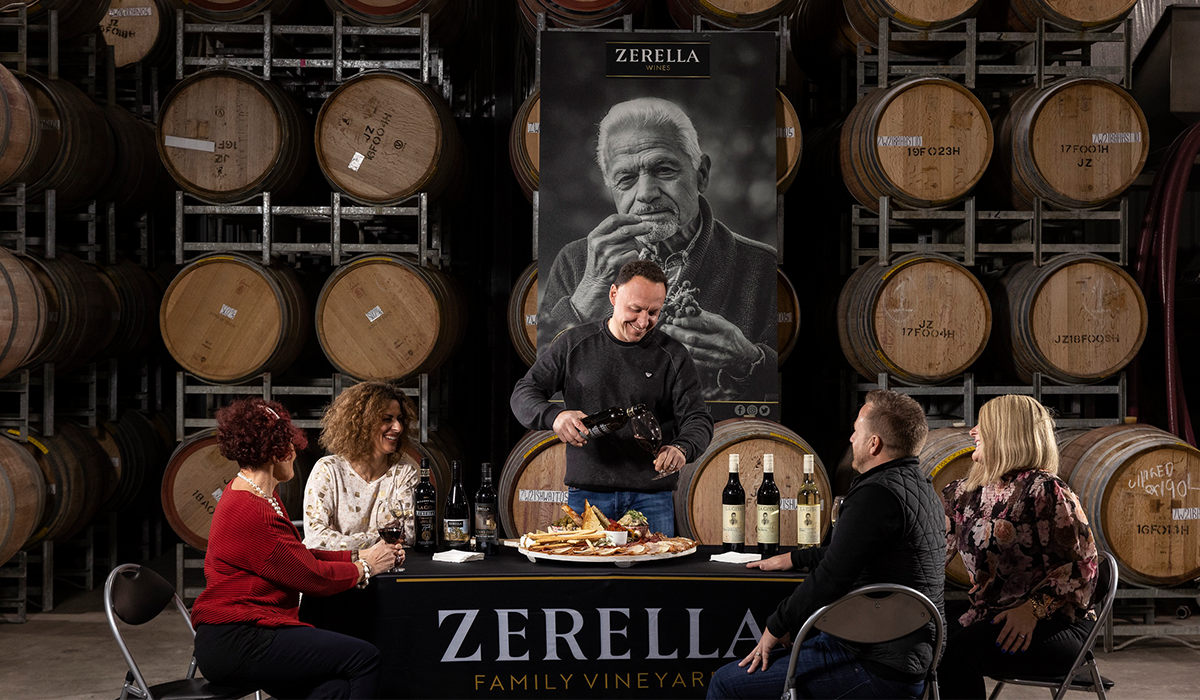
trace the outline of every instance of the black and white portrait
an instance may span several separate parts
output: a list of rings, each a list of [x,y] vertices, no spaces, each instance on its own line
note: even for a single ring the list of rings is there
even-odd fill
[[[612,315],[609,290],[621,265],[636,258],[658,261],[669,279],[667,299],[655,331],[669,334],[689,348],[715,419],[733,417],[735,404],[774,404],[778,400],[776,274],[776,198],[775,35],[750,32],[704,34],[545,32],[542,38],[542,94],[539,232],[538,347],[543,351],[562,330]]]

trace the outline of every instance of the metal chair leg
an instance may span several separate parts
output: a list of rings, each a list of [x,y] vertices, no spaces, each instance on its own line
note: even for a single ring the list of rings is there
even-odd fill
[[[1003,681],[998,681],[992,692],[989,696],[988,700],[996,700],[1000,694],[1005,684]]]

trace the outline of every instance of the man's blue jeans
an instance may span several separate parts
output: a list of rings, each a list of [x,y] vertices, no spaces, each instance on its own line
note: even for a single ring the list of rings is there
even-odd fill
[[[810,637],[802,644],[797,661],[797,687],[800,697],[821,699],[878,698],[884,699],[915,698],[922,692],[924,683],[910,684],[889,681],[873,675],[864,670],[852,654],[847,651],[832,637],[823,632],[814,637]],[[709,686],[707,698],[777,698],[781,696],[788,667],[790,650],[778,649],[772,652],[767,670],[749,674],[734,661],[721,668],[715,673]]]
[[[661,532],[664,536],[673,537],[675,532],[674,523],[673,491],[666,491],[649,493],[625,491],[607,492],[598,492],[568,487],[568,505],[582,516],[585,499],[608,517],[614,519],[619,519],[629,509],[640,511],[647,519],[650,532]]]

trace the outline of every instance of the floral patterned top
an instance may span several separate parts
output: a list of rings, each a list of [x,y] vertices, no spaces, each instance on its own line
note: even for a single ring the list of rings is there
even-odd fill
[[[314,466],[308,478],[304,495],[304,545],[310,549],[329,550],[357,550],[369,547],[379,540],[378,529],[392,520],[391,504],[402,504],[409,512],[413,509],[415,485],[419,482],[419,473],[416,467],[403,461],[391,467],[379,478],[369,483],[356,473],[346,459],[337,454],[321,458]],[[405,542],[411,544],[416,541],[412,517],[406,519]]]
[[[968,593],[971,607],[959,620],[963,626],[990,619],[997,613],[1018,606],[1037,595],[1051,614],[1062,615],[1073,620],[1082,617],[1094,618],[1091,604],[1099,559],[1088,521],[1075,493],[1061,479],[1042,470],[1032,469],[1006,475],[999,483],[966,492],[964,479],[955,481],[943,488],[943,502],[951,525],[947,533],[947,562],[959,552],[974,584]]]

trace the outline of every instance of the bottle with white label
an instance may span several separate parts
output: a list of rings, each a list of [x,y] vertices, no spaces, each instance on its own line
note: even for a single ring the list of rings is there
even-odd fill
[[[468,550],[471,531],[471,506],[462,482],[462,462],[454,459],[451,464],[451,484],[443,512],[443,543],[446,549]]]
[[[801,549],[819,546],[821,533],[820,514],[821,510],[819,492],[813,480],[813,476],[815,469],[815,457],[811,454],[804,454],[803,459],[803,466],[804,478],[797,494],[797,546]]]
[[[758,551],[764,558],[779,554],[779,521],[780,495],[774,480],[774,454],[764,454],[763,459],[763,478],[757,493],[756,529],[758,544]]]
[[[728,482],[722,493],[722,535],[723,551],[743,552],[745,539],[745,492],[740,483],[738,472],[740,455],[736,454],[729,454],[729,473]]]

